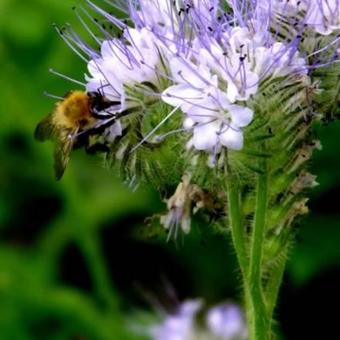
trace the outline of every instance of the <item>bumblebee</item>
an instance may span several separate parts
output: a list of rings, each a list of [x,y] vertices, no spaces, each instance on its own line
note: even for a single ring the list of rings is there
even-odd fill
[[[95,135],[100,133],[115,122],[115,115],[107,111],[107,109],[118,104],[120,104],[107,100],[101,93],[97,92],[71,91],[64,96],[63,100],[57,102],[54,110],[37,125],[34,135],[37,140],[41,141],[52,140],[55,142],[54,158],[54,167],[56,179],[59,180],[63,175],[70,158],[71,151],[77,147],[88,146],[90,135]]]

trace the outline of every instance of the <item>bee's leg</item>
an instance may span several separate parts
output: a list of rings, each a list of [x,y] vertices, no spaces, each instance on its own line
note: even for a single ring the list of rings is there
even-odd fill
[[[73,148],[75,149],[79,149],[83,147],[87,148],[86,147],[89,143],[89,135],[87,133],[83,132],[84,133],[79,133],[76,137],[75,142]]]
[[[94,144],[85,146],[85,150],[87,154],[93,154],[102,153],[107,154],[111,151],[110,150],[109,146],[105,143],[99,143],[99,142]]]
[[[92,112],[93,117],[99,120],[104,120],[110,119],[115,117],[115,114],[106,110],[98,110],[94,108]]]

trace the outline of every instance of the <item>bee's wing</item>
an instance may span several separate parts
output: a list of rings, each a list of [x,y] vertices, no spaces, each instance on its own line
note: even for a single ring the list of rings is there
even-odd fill
[[[66,129],[59,132],[60,135],[56,139],[55,143],[54,158],[54,167],[56,179],[59,180],[61,179],[65,171],[67,165],[70,159],[70,155],[74,144],[76,131],[71,131]]]
[[[36,127],[34,134],[35,139],[39,141],[44,141],[50,139],[54,136],[54,126],[52,122],[53,114],[50,114],[41,121]]]

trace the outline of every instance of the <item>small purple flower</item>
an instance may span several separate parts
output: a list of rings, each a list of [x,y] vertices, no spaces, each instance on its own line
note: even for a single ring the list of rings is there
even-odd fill
[[[221,340],[247,340],[247,335],[246,322],[243,314],[241,311],[240,307],[234,304],[227,303],[212,307],[208,312],[206,318],[208,327],[212,334],[213,334]]]
[[[194,340],[196,331],[195,326],[195,318],[198,312],[202,306],[202,302],[198,300],[190,300],[181,304],[177,310],[174,314],[169,314],[165,319],[162,324],[154,327],[151,331],[152,339],[155,340]]]
[[[151,328],[151,335],[153,340],[247,340],[248,334],[244,316],[239,306],[229,303],[217,305],[209,309],[204,315],[205,323],[201,324],[197,321],[197,314],[202,311],[203,303],[199,300],[189,300],[184,302],[180,305],[175,313],[166,316],[162,323]]]
[[[153,83],[156,87],[158,81],[157,66],[160,62],[159,55],[154,45],[154,37],[151,32],[145,29],[138,30],[130,28],[124,31],[124,40],[118,38],[103,41],[101,48],[101,52],[100,57],[90,60],[87,67],[92,77],[87,77],[87,91],[96,91],[100,90],[109,100],[121,102],[121,111],[129,107],[128,102],[130,98],[126,98],[124,87],[144,82],[148,82]]]

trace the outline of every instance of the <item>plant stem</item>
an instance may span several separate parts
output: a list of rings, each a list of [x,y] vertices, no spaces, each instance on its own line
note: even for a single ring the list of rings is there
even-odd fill
[[[242,223],[242,219],[240,205],[240,193],[237,179],[235,179],[231,172],[228,168],[227,183],[228,205],[229,218],[229,222],[231,231],[232,241],[234,246],[241,271],[245,286],[247,282],[246,276],[248,265],[248,258],[246,250],[246,243],[245,232]]]
[[[249,283],[250,295],[251,300],[248,304],[251,309],[248,313],[248,323],[250,335],[250,339],[255,340],[263,340],[268,339],[270,322],[267,311],[263,292],[262,291],[262,273],[261,271],[263,246],[265,239],[266,216],[268,195],[268,176],[265,168],[264,174],[258,175],[256,194],[255,216],[252,234],[250,249]],[[262,165],[266,168],[265,164]]]
[[[102,255],[97,234],[88,230],[86,233],[78,237],[79,241],[79,245],[81,248],[88,264],[91,274],[96,292],[99,299],[112,311],[118,311],[117,301],[117,297],[114,293],[112,289],[112,285],[105,265],[105,261]]]

